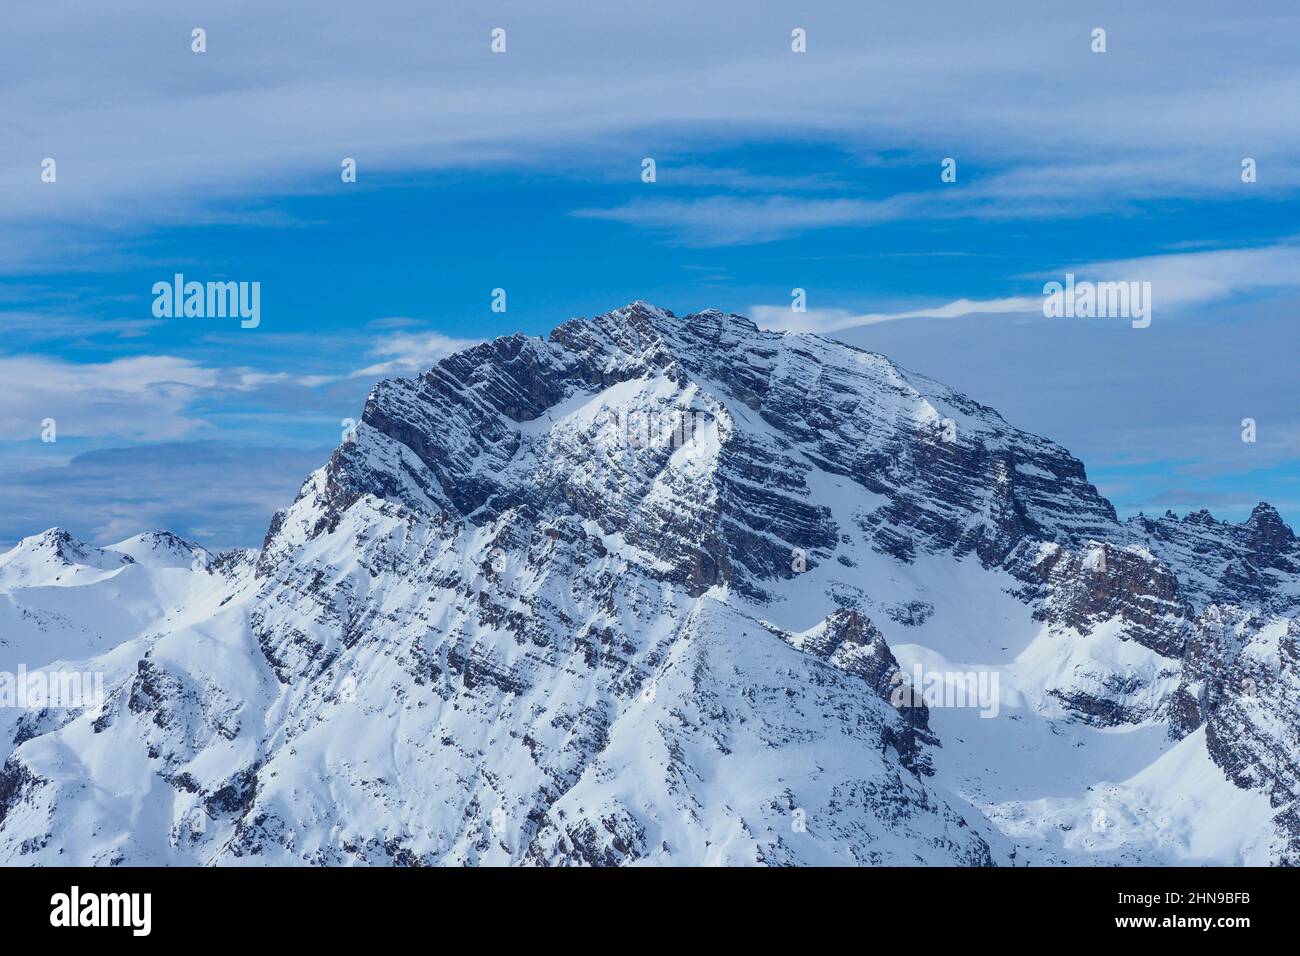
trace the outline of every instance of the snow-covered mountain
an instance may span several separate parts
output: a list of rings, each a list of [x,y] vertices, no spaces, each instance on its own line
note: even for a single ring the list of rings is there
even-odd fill
[[[512,335],[450,356],[419,378],[377,384],[356,431],[273,520],[261,551],[215,555],[161,532],[96,549],[54,529],[0,557],[0,667],[102,672],[106,698],[79,708],[0,708],[0,859],[7,863],[552,864],[1300,863],[1299,542],[1267,504],[1238,526],[1201,515],[1122,521],[1063,447],[1010,426],[995,411],[886,359],[818,336],[762,332],[744,318],[712,311],[681,317],[639,302],[601,317],[564,323],[544,339]]]

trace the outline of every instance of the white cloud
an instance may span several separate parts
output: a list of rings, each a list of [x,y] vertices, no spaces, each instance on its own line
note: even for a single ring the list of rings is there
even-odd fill
[[[1041,310],[1042,297],[1009,297],[998,299],[982,300],[960,299],[935,307],[888,313],[858,313],[842,309],[814,309],[801,313],[793,312],[790,306],[755,305],[751,308],[750,317],[761,326],[784,331],[831,333],[849,328],[915,318],[957,318],[970,315],[1035,312]]]
[[[110,435],[126,438],[164,440],[184,435],[200,424],[187,413],[198,391],[218,387],[222,373],[187,360],[166,356],[140,356],[99,363],[74,363],[38,355],[0,356],[0,379],[7,384],[0,405],[0,438],[23,440],[39,437],[43,418],[55,418],[60,437]]]
[[[385,360],[351,372],[349,378],[379,379],[384,377],[416,375],[428,370],[441,359],[453,353],[478,344],[479,340],[455,338],[436,332],[399,332],[382,338],[370,348],[368,354]]]
[[[1186,252],[1096,263],[1074,269],[1081,277],[1106,280],[1151,281],[1155,308],[1205,304],[1244,295],[1272,295],[1291,294],[1300,288],[1300,245],[1285,243],[1262,247]]]
[[[194,409],[199,401],[218,393],[253,393],[262,389],[287,386],[310,387],[327,382],[330,378],[261,372],[247,368],[212,368],[189,359],[164,355],[143,355],[96,363],[79,363],[42,355],[0,355],[0,380],[7,386],[0,395],[0,439],[31,440],[41,436],[43,419],[54,418],[59,438],[82,438],[165,441],[187,436],[207,423]]]
[[[270,371],[239,365],[224,366],[171,355],[142,355],[95,362],[76,362],[57,356],[27,352],[0,355],[0,441],[30,442],[40,437],[44,419],[55,419],[58,438],[88,438],[97,441],[173,441],[217,424],[206,416],[227,420],[281,414],[319,416],[323,407],[351,408],[359,396],[353,394],[363,384],[380,378],[422,373],[448,354],[477,344],[478,340],[455,338],[432,331],[418,331],[402,328],[415,320],[386,319],[373,324],[375,328],[403,329],[373,338],[369,331],[344,338],[330,345],[336,354],[352,351],[381,361],[350,372],[344,367],[324,373]],[[276,340],[268,336],[259,341],[291,356],[320,344],[318,337],[283,336]]]
[[[1077,280],[1151,282],[1153,310],[1188,308],[1232,299],[1292,295],[1300,290],[1300,244],[1286,243],[1262,247],[1189,252],[1070,265],[1055,272],[1027,278],[1035,282],[1062,280],[1066,273],[1074,273]],[[934,306],[903,311],[863,313],[845,309],[812,309],[802,313],[793,312],[789,305],[753,305],[749,315],[760,325],[778,330],[829,333],[887,322],[923,318],[948,319],[979,315],[1042,313],[1042,294],[979,300],[964,298]]]

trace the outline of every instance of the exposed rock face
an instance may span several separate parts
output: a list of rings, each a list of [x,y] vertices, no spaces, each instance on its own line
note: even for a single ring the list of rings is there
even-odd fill
[[[1191,615],[1174,574],[1166,567],[1138,549],[1119,549],[1100,544],[1077,553],[1052,547],[1033,569],[1046,583],[1042,615],[1056,625],[1085,634],[1106,621],[1117,621],[1119,639],[1134,641],[1165,657],[1176,659],[1183,655]]]
[[[796,547],[823,557],[834,550],[839,531],[812,498],[806,479],[814,469],[851,479],[884,500],[855,518],[877,548],[907,561],[918,549],[978,554],[989,563],[1001,562],[1023,538],[1078,544],[1115,526],[1114,511],[1086,480],[1082,465],[1057,445],[1011,428],[996,413],[932,381],[905,373],[881,357],[820,339],[764,333],[740,317],[708,312],[680,319],[638,303],[595,320],[567,322],[545,341],[514,335],[455,355],[418,379],[381,382],[368,401],[356,442],[339,449],[327,470],[319,499],[324,522],[365,493],[399,500],[415,509],[485,522],[512,510],[539,513],[558,504],[623,536],[672,566],[671,580],[690,580],[706,564],[702,584],[721,579],[761,597],[759,578],[790,575],[790,554]],[[585,429],[522,428],[612,389],[637,399],[629,425],[609,403],[594,409]],[[682,420],[700,440],[705,493],[663,486],[663,482],[694,480],[692,470],[668,465],[680,446],[669,437]],[[609,438],[632,430],[650,439],[637,456]],[[667,499],[690,508],[686,513],[664,508]]]
[[[827,661],[837,668],[862,679],[877,697],[888,703],[898,711],[900,720],[884,722],[882,728],[881,746],[892,747],[908,769],[920,774],[932,774],[932,770],[923,744],[937,745],[938,741],[930,731],[928,709],[918,690],[911,687],[879,629],[868,618],[853,610],[841,608],[836,610],[817,627],[803,634],[777,633],[780,637],[798,649]]]
[[[1181,592],[1197,612],[1187,645],[1179,687],[1168,704],[1170,733],[1180,738],[1204,726],[1206,747],[1213,762],[1240,788],[1262,790],[1277,811],[1273,819],[1276,835],[1276,861],[1300,865],[1300,703],[1300,681],[1295,670],[1300,618],[1300,543],[1272,506],[1261,502],[1243,524],[1222,523],[1203,510],[1180,519],[1170,513],[1159,519],[1134,518],[1127,525],[1156,555],[1178,569]]]
[[[1262,790],[1275,809],[1281,862],[1300,865],[1300,830],[1297,826],[1297,798],[1300,794],[1300,620],[1265,615],[1233,605],[1211,605],[1198,617],[1177,692],[1170,704],[1170,731],[1181,737],[1204,725],[1207,751],[1217,766],[1240,788]]]
[[[1024,591],[1037,597],[1037,614],[1057,633],[1080,636],[1104,632],[1117,641],[1130,641],[1152,651],[1149,667],[1119,671],[1109,660],[1080,666],[1075,679],[1048,692],[1086,722],[1100,726],[1135,724],[1159,716],[1166,705],[1167,689],[1176,677],[1190,628],[1190,614],[1173,573],[1140,548],[1117,548],[1093,541],[1086,548],[1074,551],[1053,545],[1045,546],[1031,572],[1042,584]]]
[[[1216,521],[1206,510],[1179,519],[1170,512],[1158,520],[1140,516],[1127,522],[1130,532],[1164,562],[1179,569],[1184,594],[1197,610],[1212,603],[1237,604],[1279,614],[1300,613],[1300,542],[1271,505],[1258,504],[1247,521],[1237,524]]]
[[[1012,844],[970,799],[980,788],[940,764],[966,740],[939,732],[935,710],[904,696],[903,651],[919,664],[937,641],[947,651],[1025,644],[1017,659],[992,663],[1012,683],[1007,703],[1056,734],[1169,726],[1183,737],[1204,727],[1209,755],[1237,785],[1264,791],[1286,813],[1296,724],[1281,677],[1265,675],[1245,633],[1273,635],[1294,591],[1295,536],[1264,509],[1243,525],[1117,519],[1076,460],[1056,444],[1013,428],[992,410],[882,358],[817,336],[768,334],[742,318],[711,311],[681,318],[640,302],[607,315],[563,324],[544,339],[515,335],[457,353],[416,379],[380,382],[370,394],[358,429],[272,521],[261,552],[203,556],[167,539],[134,540],[120,567],[92,580],[96,595],[129,572],[156,583],[189,573],[196,584],[161,615],[132,617],[93,664],[110,678],[107,701],[60,718],[0,721],[12,751],[0,777],[0,859],[11,862],[267,862],[296,864],[1011,863]],[[1209,688],[1223,667],[1257,681],[1255,699]],[[104,823],[90,792],[117,792],[132,826]],[[34,613],[35,591],[8,594],[16,614]],[[1207,610],[1208,597],[1231,592],[1241,607]],[[11,554],[0,567],[27,568]]]

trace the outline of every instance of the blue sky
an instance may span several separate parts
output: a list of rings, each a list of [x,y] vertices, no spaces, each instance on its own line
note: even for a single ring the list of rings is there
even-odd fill
[[[520,2],[436,12],[424,4],[287,4],[274,16],[253,3],[146,4],[127,12],[78,3],[16,11],[0,45],[7,118],[0,127],[0,502],[0,547],[56,523],[101,543],[161,525],[214,547],[258,544],[271,514],[327,456],[377,377],[418,372],[455,347],[513,331],[541,334],[573,315],[593,315],[641,297],[682,314],[712,306],[751,315],[767,327],[821,330],[949,383],[1073,451],[1122,513],[1209,510],[1238,521],[1262,498],[1300,520],[1300,374],[1294,361],[1300,284],[1300,129],[1289,105],[1300,97],[1300,15],[1280,1],[1229,14],[1208,3],[1057,10],[1011,1],[992,14],[952,2],[886,12],[849,4],[656,5],[627,11],[560,2],[543,14]],[[1153,324],[1144,330],[1117,319],[1044,319],[1042,283],[1066,273],[1153,282]],[[247,330],[231,319],[153,318],[151,286],[179,271],[189,278],[260,281],[262,325]],[[192,27],[208,30],[208,53],[190,52]],[[490,53],[492,27],[507,28],[507,53]],[[790,52],[791,28],[807,29],[808,53]],[[807,289],[809,312],[789,311],[793,287]],[[357,159],[358,182],[340,182],[339,161]],[[957,159],[957,183],[940,182],[941,159]],[[1107,29],[1107,53],[1091,52],[1091,29]],[[1241,182],[1242,157],[1257,160],[1258,182]],[[41,183],[40,161],[56,158],[58,181]],[[493,288],[507,289],[508,312],[490,311]],[[1244,417],[1258,421],[1258,442],[1240,441]],[[39,440],[44,418],[58,421],[58,442]],[[640,181],[645,156],[657,160],[657,183]]]

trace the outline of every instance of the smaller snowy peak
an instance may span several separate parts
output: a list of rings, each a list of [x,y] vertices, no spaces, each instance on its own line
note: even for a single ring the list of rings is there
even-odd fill
[[[131,556],[99,548],[82,542],[61,528],[51,528],[39,534],[22,539],[16,547],[0,557],[0,588],[27,587],[74,583],[87,573],[115,571],[135,562]]]
[[[215,560],[214,556],[204,548],[167,531],[157,530],[139,534],[107,547],[106,550],[124,555],[133,561],[147,567],[156,568],[175,568],[195,570],[208,570]]]

